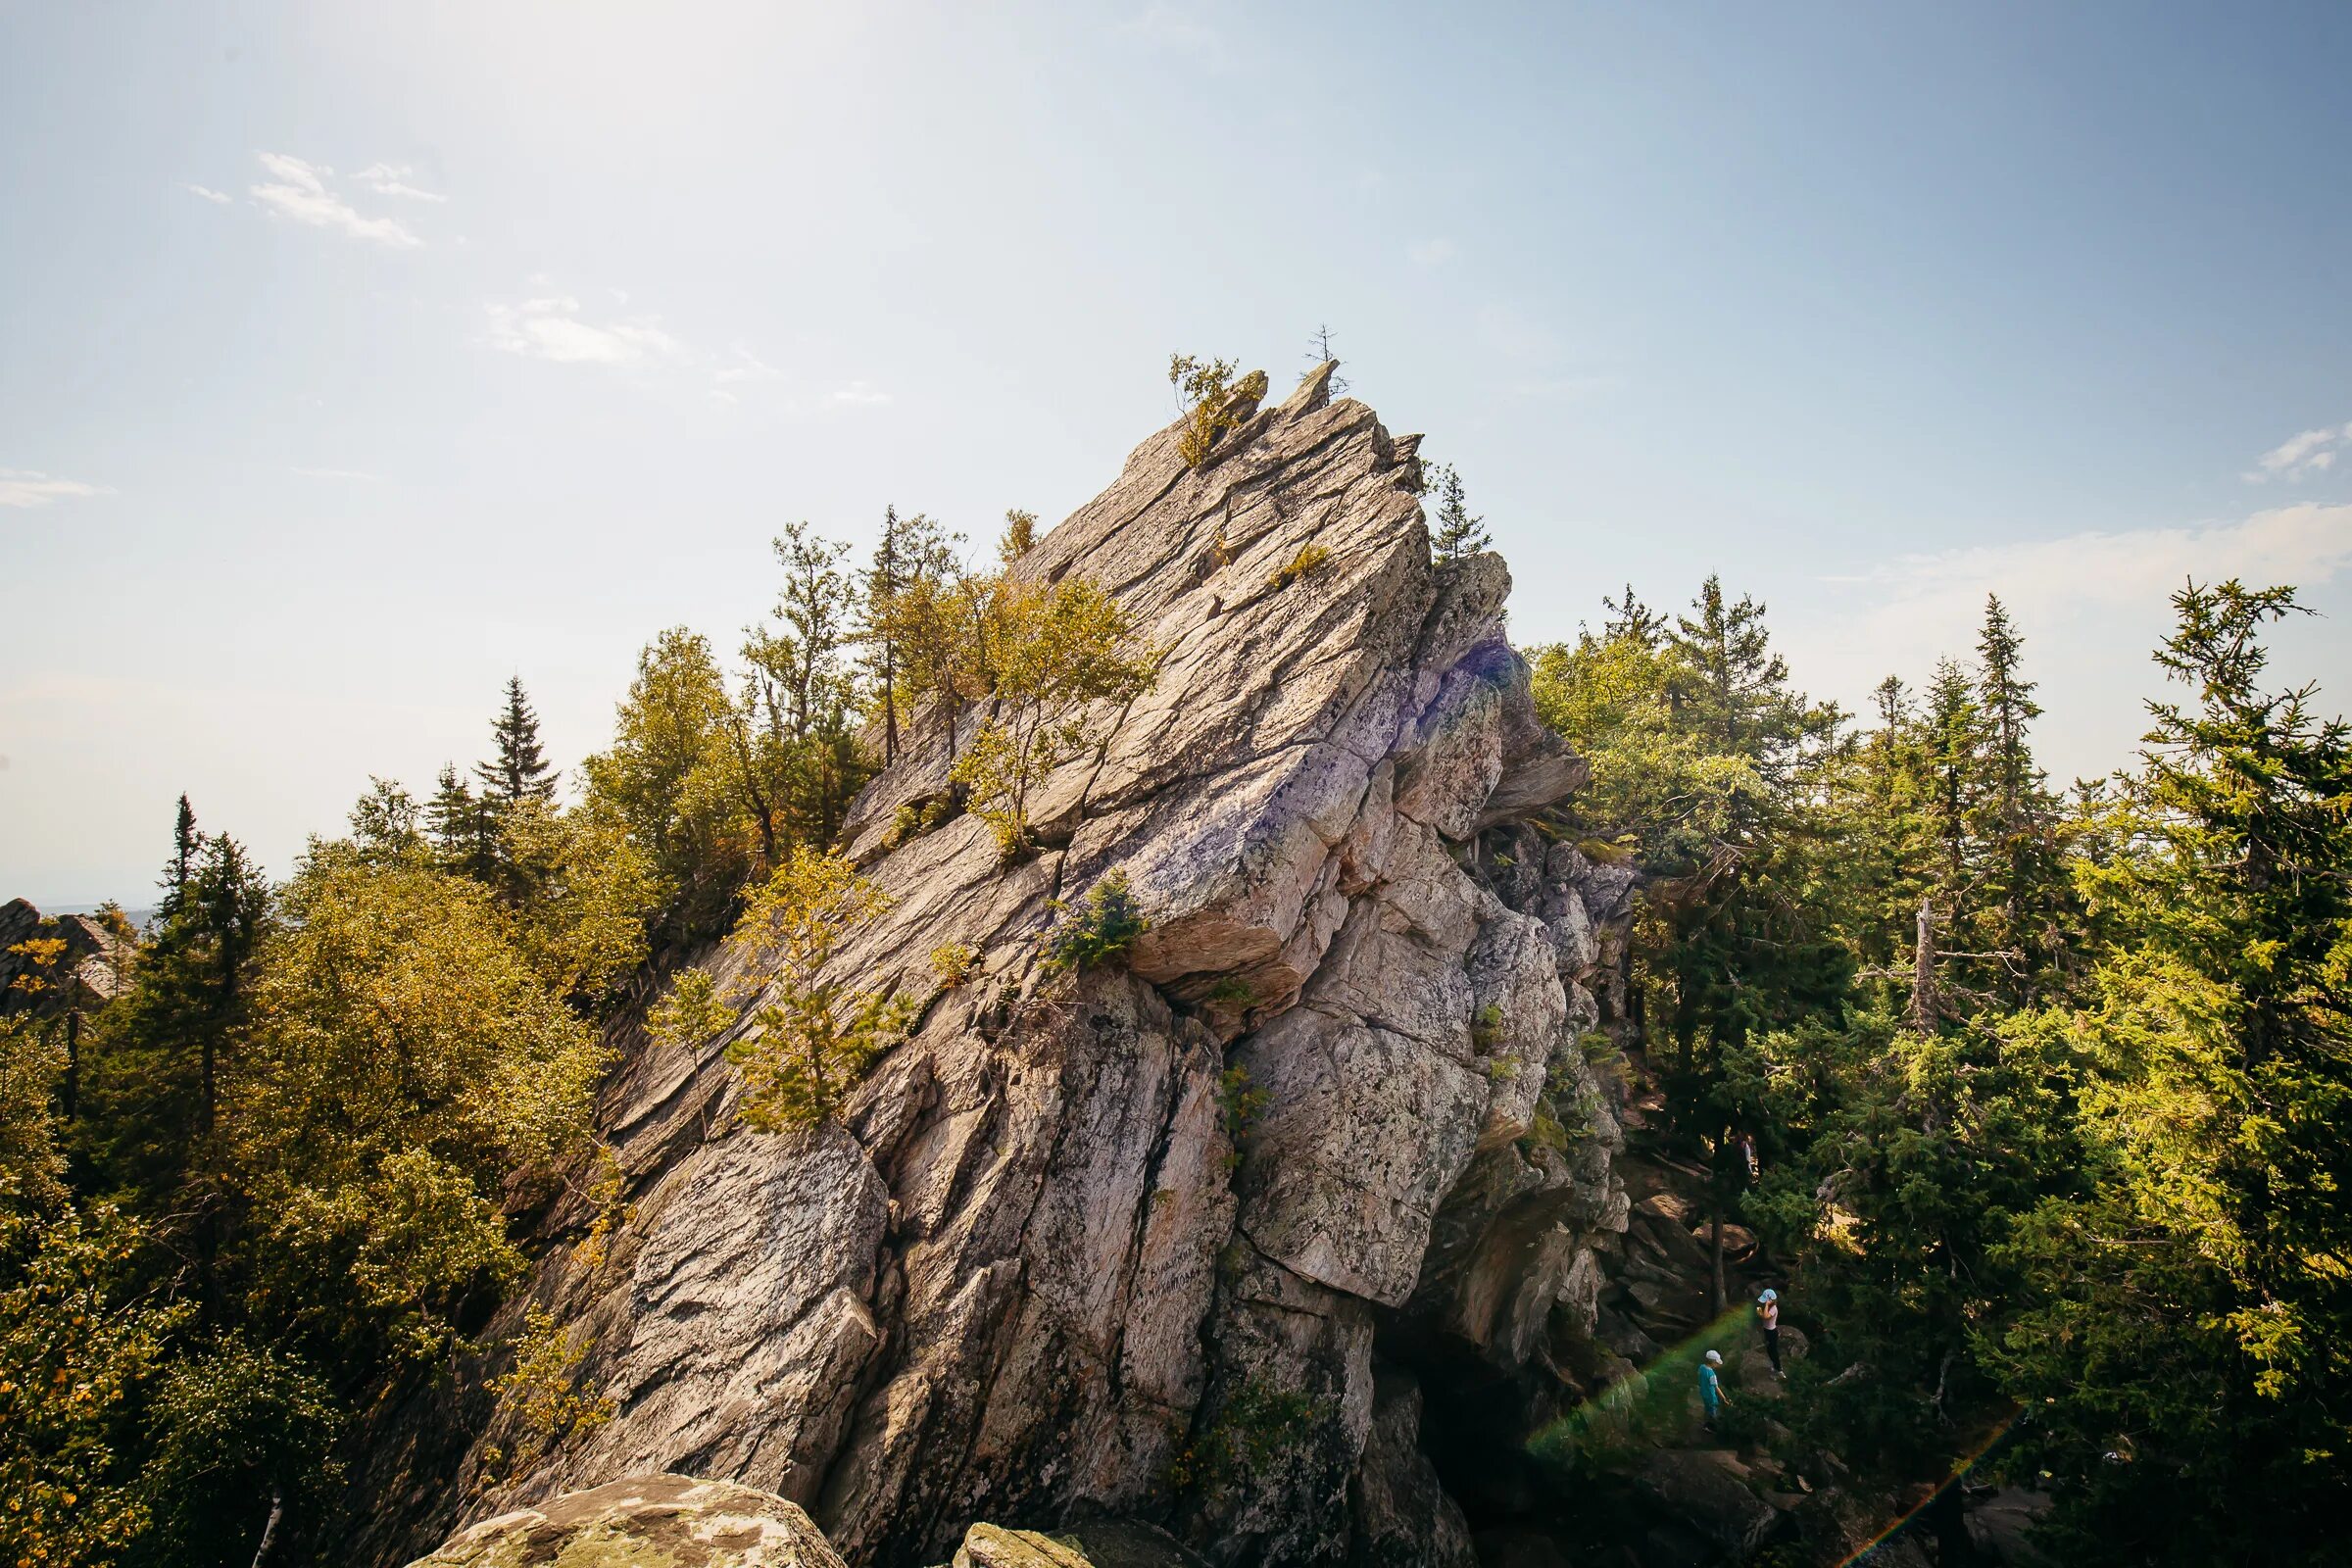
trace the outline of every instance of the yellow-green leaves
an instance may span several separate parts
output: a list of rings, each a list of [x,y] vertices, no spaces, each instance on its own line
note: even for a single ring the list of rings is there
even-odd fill
[[[287,922],[264,945],[248,1029],[228,1090],[226,1175],[268,1220],[254,1254],[259,1306],[334,1344],[427,1359],[452,1341],[456,1309],[476,1289],[509,1285],[521,1270],[495,1199],[513,1177],[545,1169],[580,1147],[589,1132],[592,1090],[606,1058],[591,1030],[547,985],[486,888],[413,865],[376,866],[327,857],[286,890]]]
[[[770,1132],[814,1125],[832,1118],[871,1062],[902,1038],[914,1013],[911,1004],[893,995],[854,989],[824,971],[842,942],[883,914],[889,900],[844,858],[796,846],[755,896],[736,931],[751,972],[763,982],[766,1000],[754,1015],[751,1031],[727,1052],[745,1082],[739,1114],[755,1129]]]
[[[1240,426],[1243,409],[1264,397],[1268,381],[1262,369],[1235,380],[1236,363],[1226,360],[1203,360],[1188,355],[1171,355],[1167,375],[1184,415],[1184,426],[1179,438],[1179,452],[1187,466],[1198,467],[1207,460],[1219,436]]]
[[[1017,855],[1028,844],[1030,792],[1055,768],[1101,741],[1102,725],[1087,705],[1128,702],[1151,686],[1156,662],[1151,650],[1134,644],[1132,620],[1111,595],[1091,581],[1078,577],[1048,587],[1000,577],[988,583],[977,617],[977,652],[991,678],[987,693],[995,699],[995,714],[971,742],[951,775],[970,790],[971,809],[991,825],[1005,856]]]

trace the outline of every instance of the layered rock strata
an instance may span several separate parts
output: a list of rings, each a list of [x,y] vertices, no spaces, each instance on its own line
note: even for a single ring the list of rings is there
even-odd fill
[[[1416,1392],[1375,1344],[1410,1323],[1506,1366],[1530,1357],[1562,1312],[1591,1328],[1598,1248],[1627,1222],[1609,1162],[1617,1126],[1581,1050],[1624,917],[1624,878],[1546,836],[1537,819],[1581,782],[1582,766],[1538,723],[1501,617],[1509,574],[1494,556],[1433,564],[1413,437],[1392,437],[1362,403],[1331,400],[1326,366],[1276,408],[1250,408],[1199,467],[1182,462],[1173,428],[1140,446],[1114,485],[1041,541],[1017,568],[1047,582],[1081,573],[1114,593],[1161,657],[1155,685],[1101,721],[1102,744],[1051,776],[1031,808],[1042,851],[1006,865],[984,824],[964,814],[909,836],[951,793],[950,737],[930,722],[855,808],[849,851],[893,903],[833,960],[859,985],[926,998],[918,1026],[862,1083],[839,1124],[774,1137],[739,1125],[725,1046],[751,1023],[762,978],[735,949],[714,963],[745,1000],[735,1028],[690,1052],[634,1039],[603,1117],[634,1191],[634,1217],[593,1263],[558,1250],[514,1313],[552,1306],[591,1348],[582,1377],[612,1401],[613,1417],[495,1489],[481,1460],[511,1417],[461,1397],[409,1420],[364,1478],[377,1560],[400,1560],[464,1516],[633,1472],[677,1469],[769,1489],[807,1507],[853,1564],[942,1562],[975,1518],[1035,1527],[1116,1513],[1159,1521],[1218,1562],[1467,1562],[1467,1531],[1415,1445]],[[1121,871],[1152,922],[1119,966],[1053,975],[1041,960],[1057,909]],[[928,956],[950,943],[981,955],[970,981],[943,989]]]

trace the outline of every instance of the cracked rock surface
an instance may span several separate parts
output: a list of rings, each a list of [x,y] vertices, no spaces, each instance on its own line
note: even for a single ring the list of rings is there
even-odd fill
[[[1198,469],[1181,462],[1173,428],[1144,442],[1111,487],[1042,540],[1018,568],[1048,581],[1080,572],[1115,592],[1163,658],[1152,689],[1102,718],[1105,743],[1058,770],[1032,799],[1041,852],[1006,867],[982,822],[960,815],[902,844],[900,808],[946,795],[949,740],[930,722],[858,802],[845,839],[893,906],[834,959],[860,985],[930,998],[916,1030],[864,1080],[841,1125],[768,1136],[737,1124],[725,1035],[694,1051],[660,1050],[636,1032],[601,1114],[633,1187],[634,1214],[594,1267],[558,1249],[511,1314],[550,1306],[590,1346],[581,1380],[612,1400],[613,1416],[494,1486],[482,1456],[509,1418],[472,1395],[403,1414],[369,1454],[362,1560],[396,1561],[463,1519],[627,1473],[677,1469],[765,1488],[808,1508],[851,1564],[940,1563],[976,1519],[1041,1529],[1112,1513],[1153,1520],[1218,1563],[1462,1561],[1466,1532],[1413,1445],[1419,1400],[1374,1354],[1382,1323],[1406,1314],[1506,1365],[1527,1358],[1556,1304],[1591,1318],[1595,1248],[1627,1222],[1609,1163],[1617,1127],[1582,1054],[1624,889],[1531,820],[1581,783],[1583,766],[1535,721],[1524,665],[1502,636],[1508,571],[1494,556],[1432,564],[1413,437],[1392,437],[1364,404],[1329,398],[1326,366],[1278,406],[1252,411]],[[1119,868],[1152,919],[1121,967],[1050,978],[1040,958],[1054,907]],[[951,942],[982,955],[971,982],[941,991],[928,955]],[[718,974],[756,992],[742,953],[723,952]],[[1280,581],[1312,546],[1320,563]]]

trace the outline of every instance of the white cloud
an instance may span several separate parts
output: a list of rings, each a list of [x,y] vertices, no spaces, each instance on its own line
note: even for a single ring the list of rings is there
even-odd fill
[[[190,193],[215,204],[229,204],[233,199],[227,194],[197,183],[186,183],[182,187]]]
[[[0,468],[0,507],[25,509],[44,507],[59,499],[87,497],[112,493],[104,487],[51,476],[38,471],[8,468]]]
[[[2251,585],[2292,584],[2311,591],[2352,569],[2352,506],[2306,503],[2257,512],[2239,520],[2115,532],[2088,532],[1898,557],[1831,580],[1829,612],[1788,619],[1779,631],[1795,669],[1822,694],[1858,707],[1878,678],[1891,671],[1917,683],[1943,655],[1971,654],[1987,594],[1998,594],[2026,634],[2031,676],[2042,681],[2050,712],[2036,731],[2046,763],[2059,778],[2101,772],[2126,760],[2144,722],[2139,702],[2163,689],[2147,656],[2172,627],[2169,597],[2191,578],[2207,584],[2235,576]]]
[[[551,295],[521,301],[520,305],[490,304],[491,342],[502,350],[555,363],[623,366],[652,361],[673,361],[684,357],[684,346],[650,318],[597,322],[582,318],[580,302],[574,297]]]
[[[890,404],[892,395],[861,380],[855,380],[829,394],[827,401],[835,405],[875,406]]]
[[[1224,37],[1218,29],[1200,19],[1191,7],[1153,2],[1119,24],[1118,31],[1153,49],[1186,55],[1202,65],[1221,70],[1230,64]]]
[[[1435,268],[1452,259],[1458,253],[1454,242],[1447,238],[1440,237],[1413,244],[1408,251],[1408,257],[1415,266],[1423,268]]]
[[[416,187],[408,182],[416,172],[409,165],[396,166],[378,163],[351,176],[376,194],[435,203],[445,202],[448,198],[443,194]]]
[[[2242,476],[2250,482],[2262,483],[2273,477],[2292,479],[2330,468],[2342,444],[2352,440],[2352,422],[2340,428],[2328,427],[2302,431],[2257,458],[2257,467]]]
[[[248,187],[249,196],[267,209],[306,225],[337,229],[351,236],[402,248],[420,246],[417,236],[395,219],[365,217],[326,184],[332,169],[282,153],[261,152],[258,160],[274,179]]]
[[[295,475],[316,478],[374,482],[380,482],[382,476],[368,471],[330,467],[318,467],[297,466],[287,470]]]
[[[731,346],[731,360],[714,372],[713,380],[722,385],[741,382],[778,379],[784,374],[780,369],[763,362],[741,343]]]

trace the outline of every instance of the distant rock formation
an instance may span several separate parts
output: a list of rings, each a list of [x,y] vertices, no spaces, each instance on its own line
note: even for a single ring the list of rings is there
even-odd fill
[[[35,906],[21,898],[0,905],[0,1015],[23,1010],[48,1013],[72,1006],[86,1007],[111,1000],[123,985],[128,955],[98,920],[82,913],[43,916]],[[65,946],[57,960],[44,968],[20,947],[35,939],[64,941]],[[47,990],[31,993],[18,985],[19,978],[46,978]]]
[[[847,834],[852,854],[895,905],[835,960],[858,983],[930,998],[917,1028],[861,1085],[842,1125],[773,1137],[739,1126],[724,1038],[684,1053],[634,1036],[602,1116],[632,1184],[636,1213],[593,1268],[559,1249],[510,1315],[549,1307],[592,1344],[583,1378],[613,1401],[613,1417],[504,1481],[486,1459],[502,1429],[475,1369],[382,1426],[354,1487],[368,1521],[351,1561],[400,1562],[464,1518],[621,1474],[679,1468],[769,1489],[808,1508],[850,1563],[908,1567],[947,1559],[975,1519],[1049,1529],[1109,1513],[1156,1521],[1215,1562],[1469,1563],[1468,1529],[1415,1440],[1422,1406],[1413,1367],[1459,1355],[1505,1373],[1592,1329],[1603,1268],[1629,1208],[1611,1166],[1619,1124],[1580,1044],[1599,1024],[1629,919],[1632,873],[1557,841],[1541,814],[1580,785],[1584,767],[1535,718],[1525,667],[1502,633],[1509,573],[1494,555],[1433,564],[1415,448],[1355,400],[1331,401],[1326,365],[1276,407],[1254,406],[1198,468],[1181,462],[1173,427],[1143,443],[1112,486],[1040,542],[1017,568],[1047,581],[1081,572],[1114,593],[1164,656],[1156,686],[1106,721],[1108,741],[1050,778],[1031,807],[1042,853],[1005,866],[984,823],[962,815],[902,843],[907,811],[948,797],[949,741],[931,724],[859,800]],[[1119,869],[1152,917],[1124,966],[1049,978],[1040,943],[1056,907]],[[982,955],[972,982],[942,990],[928,955],[953,942]],[[732,949],[715,959],[723,979],[760,985]]]

